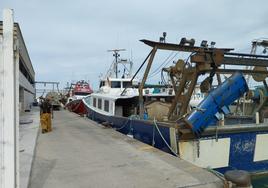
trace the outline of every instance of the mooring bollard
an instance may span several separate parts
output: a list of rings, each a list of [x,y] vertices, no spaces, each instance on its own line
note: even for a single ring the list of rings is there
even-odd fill
[[[229,182],[231,182],[231,184],[230,188],[252,188],[251,179],[249,172],[242,170],[229,170],[231,171],[227,171],[224,175],[225,179]]]

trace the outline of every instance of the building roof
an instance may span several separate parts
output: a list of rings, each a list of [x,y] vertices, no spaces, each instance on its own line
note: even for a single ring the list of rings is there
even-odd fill
[[[24,41],[22,33],[20,29],[20,27],[18,23],[14,23],[14,37],[19,40],[19,48],[20,60],[22,60],[21,62],[23,63],[27,70],[29,74],[32,78],[34,81],[35,76],[35,72],[33,67],[32,64],[29,54]],[[4,22],[0,21],[0,35],[3,35],[3,23]]]

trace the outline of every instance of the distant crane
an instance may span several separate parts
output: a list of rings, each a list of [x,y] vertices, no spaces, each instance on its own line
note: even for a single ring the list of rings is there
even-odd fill
[[[57,90],[59,93],[59,84],[60,84],[59,82],[43,81],[35,81],[35,91],[36,95],[38,93],[42,93],[41,97],[42,96],[48,91],[49,93],[49,91],[53,91],[53,93],[55,89],[55,85]],[[36,89],[36,85],[39,84],[40,84],[44,86],[45,87],[48,85],[52,85],[52,89],[45,89],[47,88],[41,89]]]

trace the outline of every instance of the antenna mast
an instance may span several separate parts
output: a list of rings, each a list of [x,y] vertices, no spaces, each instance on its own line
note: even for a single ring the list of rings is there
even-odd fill
[[[116,78],[118,78],[118,66],[117,62],[118,64],[118,59],[120,56],[119,51],[126,51],[126,49],[113,49],[111,50],[106,50],[109,52],[113,52],[113,56],[115,57],[115,70]]]

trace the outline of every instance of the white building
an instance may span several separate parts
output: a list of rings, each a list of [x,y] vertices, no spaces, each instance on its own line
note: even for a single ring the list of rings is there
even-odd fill
[[[18,23],[14,23],[14,39],[18,39],[19,51],[19,67],[20,71],[19,76],[19,95],[20,111],[26,111],[30,110],[35,97],[35,85],[34,87],[35,79],[35,74],[25,43]],[[0,21],[0,35],[3,35],[3,23],[4,22]]]

